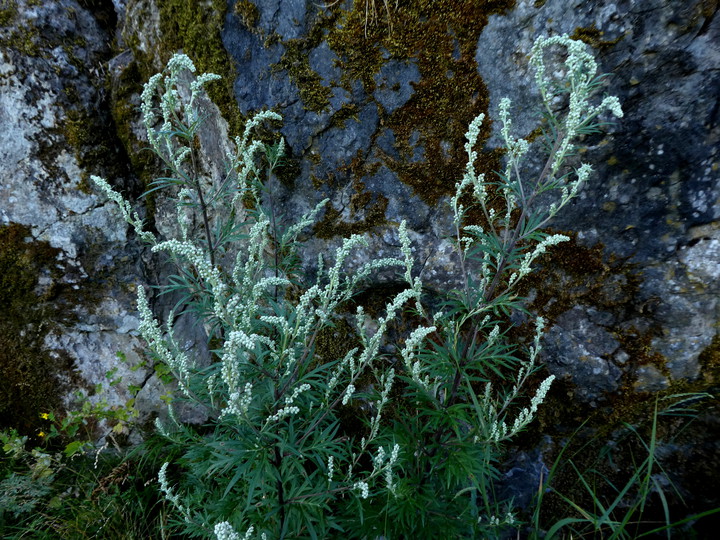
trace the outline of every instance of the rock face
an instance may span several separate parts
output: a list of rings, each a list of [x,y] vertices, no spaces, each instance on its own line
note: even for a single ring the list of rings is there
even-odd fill
[[[68,401],[75,392],[94,393],[95,386],[122,377],[122,386],[109,388],[106,398],[109,406],[125,405],[128,385],[142,385],[148,368],[129,369],[140,364],[142,347],[136,335],[138,321],[131,301],[138,271],[132,262],[138,254],[112,206],[91,193],[87,180],[90,173],[111,174],[119,187],[132,189],[134,185],[122,148],[117,141],[103,94],[106,62],[110,59],[109,36],[94,16],[74,2],[5,2],[0,13],[0,86],[0,129],[2,133],[0,185],[0,228],[3,232],[3,282],[2,349],[3,383],[15,400],[3,400],[2,425],[14,424],[33,432],[39,413]],[[18,280],[31,275],[36,282],[26,291]],[[117,352],[125,355],[126,363],[118,362]]]
[[[518,126],[531,131],[533,87],[529,83],[526,54],[537,35],[567,33],[584,39],[597,49],[602,72],[609,73],[608,86],[619,97],[627,116],[608,130],[612,136],[591,142],[595,179],[589,183],[576,204],[557,218],[554,227],[574,230],[583,245],[603,244],[606,256],[627,260],[636,265],[637,290],[619,306],[595,305],[593,299],[580,297],[576,306],[556,320],[575,319],[574,324],[593,330],[592,307],[600,307],[609,312],[604,326],[625,341],[644,340],[667,361],[653,367],[636,358],[609,366],[632,374],[637,389],[657,389],[682,378],[697,378],[700,373],[699,355],[710,346],[717,333],[718,305],[717,223],[720,212],[718,97],[718,21],[714,18],[715,10],[702,3],[654,0],[649,2],[595,2],[569,7],[569,3],[520,1],[509,15],[493,17],[479,39],[477,58],[479,69],[490,90],[492,104],[502,95],[516,96]],[[555,368],[559,358],[567,358],[577,343],[567,342],[569,349],[560,345],[556,359],[548,358],[551,371],[571,376],[578,387],[598,388],[584,374],[589,368],[574,360],[575,369]],[[492,58],[482,52],[492,50]]]
[[[458,281],[447,235],[451,230],[447,201],[465,164],[464,135],[470,121],[481,112],[496,118],[498,100],[509,95],[517,136],[528,136],[537,126],[537,95],[528,66],[529,49],[537,36],[567,33],[592,45],[609,92],[619,96],[626,117],[586,140],[584,160],[594,165],[595,174],[574,203],[552,225],[575,238],[544,259],[528,288],[532,309],[549,318],[544,360],[580,407],[606,407],[643,392],[699,390],[717,384],[720,271],[720,25],[716,3],[697,0],[594,1],[547,0],[428,2],[419,1],[368,17],[349,0],[331,5],[302,0],[187,3],[170,0],[121,0],[97,2],[13,0],[0,7],[0,159],[0,223],[13,243],[2,243],[4,252],[18,254],[25,243],[51,254],[33,269],[31,308],[5,294],[15,314],[0,321],[14,338],[2,363],[42,354],[34,368],[71,388],[90,388],[120,378],[106,393],[111,404],[123,404],[141,386],[137,401],[147,416],[157,409],[160,383],[142,352],[133,292],[138,283],[155,282],[164,269],[141,249],[111,206],[91,191],[86,180],[90,173],[101,173],[134,198],[158,169],[142,150],[144,138],[137,109],[142,83],[180,48],[204,71],[217,71],[226,81],[217,85],[200,142],[209,172],[221,166],[228,134],[235,135],[244,116],[269,107],[283,115],[282,133],[288,144],[288,164],[270,186],[281,214],[293,218],[328,196],[332,203],[300,251],[310,274],[318,254],[334,249],[350,233],[366,234],[372,252],[382,257],[398,249],[396,224],[407,219],[425,285],[444,290]],[[480,139],[486,145],[479,164],[487,172],[499,169],[497,128],[488,124]],[[158,232],[169,231],[172,202],[158,195],[152,218]],[[360,265],[368,254],[360,251],[350,265]],[[20,258],[0,257],[16,270]]]

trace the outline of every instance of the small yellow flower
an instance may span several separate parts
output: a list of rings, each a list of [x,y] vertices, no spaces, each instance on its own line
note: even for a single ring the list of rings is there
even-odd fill
[[[47,435],[42,431],[41,430],[38,434],[39,437],[44,437]]]
[[[40,416],[43,419],[47,420],[49,417],[49,413],[41,413]]]

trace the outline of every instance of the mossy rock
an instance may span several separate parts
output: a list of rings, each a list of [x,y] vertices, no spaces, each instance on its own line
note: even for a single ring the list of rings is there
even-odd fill
[[[61,398],[68,389],[69,373],[72,369],[72,360],[67,356],[44,349],[44,337],[61,318],[61,308],[58,304],[57,289],[52,284],[57,277],[56,256],[60,251],[43,242],[28,241],[31,231],[22,225],[11,224],[0,227],[0,304],[3,308],[0,312],[0,364],[3,374],[3,383],[0,387],[0,429],[13,427],[23,434],[33,436],[43,427],[39,414],[61,406]],[[41,287],[41,277],[50,282],[49,286]]]

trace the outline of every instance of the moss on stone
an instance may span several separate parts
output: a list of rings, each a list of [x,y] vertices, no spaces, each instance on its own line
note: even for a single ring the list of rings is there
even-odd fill
[[[380,35],[382,31],[378,28],[369,36],[365,35],[364,26],[364,16],[357,6],[352,10],[348,12],[337,11],[336,15],[342,16],[326,37],[328,45],[335,52],[339,59],[339,66],[342,70],[341,82],[345,89],[351,91],[354,81],[361,81],[366,91],[371,94],[375,88],[375,76],[385,62],[382,52],[382,39]]]
[[[638,392],[634,387],[637,381],[635,381],[635,371],[638,367],[650,365],[655,367],[660,373],[670,381],[672,380],[672,376],[667,364],[667,358],[656,350],[652,344],[653,339],[659,331],[657,328],[644,331],[639,330],[635,327],[631,327],[614,333],[621,346],[623,351],[629,355],[629,363],[633,369],[625,376],[624,392]]]
[[[588,247],[578,243],[576,233],[561,231],[572,239],[557,245],[539,260],[538,270],[527,277],[520,294],[525,296],[533,292],[534,298],[528,309],[545,317],[548,322],[546,326],[552,326],[559,316],[578,305],[591,306],[602,312],[613,314],[618,322],[634,318],[652,318],[652,314],[659,304],[661,299],[654,297],[639,301],[642,278],[638,266],[623,259],[605,255],[603,243]],[[646,365],[652,365],[671,381],[671,375],[667,367],[667,359],[652,346],[652,340],[662,334],[662,329],[654,323],[642,328],[620,323],[607,329],[620,344],[621,348],[629,357],[626,363],[629,368],[624,375],[618,395],[637,395],[635,388],[635,368]],[[619,398],[614,395],[609,398],[614,401]]]
[[[233,11],[239,18],[245,26],[247,28],[251,30],[255,30],[259,19],[259,12],[257,6],[249,0],[239,0],[234,4]]]
[[[17,5],[16,1],[12,0],[2,0],[0,3],[0,27],[5,27],[10,26],[15,19],[17,15]]]
[[[68,111],[66,122],[63,127],[67,142],[74,147],[80,147],[87,143],[91,136],[88,123],[89,119],[88,115],[84,114],[79,111]]]
[[[43,56],[48,59],[52,57],[47,51],[43,51],[40,46],[41,40],[47,41],[47,36],[41,35],[40,30],[33,24],[34,20],[23,19],[16,0],[0,0],[0,27],[6,27],[11,30],[0,37],[0,47],[15,50],[28,57],[38,57]]]
[[[315,71],[310,68],[309,59],[306,49],[308,38],[288,40],[284,44],[286,49],[281,59],[273,69],[278,70],[285,69],[291,80],[296,84],[305,109],[316,112],[321,112],[329,107],[329,100],[332,95],[330,87],[322,85],[322,79]]]
[[[37,57],[41,56],[41,49],[39,44],[40,40],[40,32],[36,26],[29,24],[18,29],[15,29],[8,37],[0,38],[0,46],[16,50],[26,56],[31,57]]]
[[[349,90],[354,80],[361,80],[368,95],[375,91],[375,77],[384,63],[392,58],[417,63],[421,79],[413,84],[414,93],[407,103],[391,114],[381,111],[380,124],[393,130],[400,155],[398,160],[385,159],[386,164],[428,204],[433,205],[443,196],[451,194],[465,164],[464,136],[471,121],[482,112],[487,112],[489,102],[486,88],[478,73],[475,58],[477,39],[491,14],[503,12],[515,5],[513,1],[496,0],[480,4],[470,0],[445,4],[423,0],[416,0],[399,7],[389,18],[378,17],[368,26],[364,9],[358,2],[329,32],[327,42],[340,59],[344,86]],[[478,172],[490,172],[499,168],[501,154],[497,152],[481,152],[476,165]],[[486,122],[477,145],[481,147],[491,134],[491,124]],[[412,162],[413,150],[418,144],[424,148],[423,160]]]
[[[354,328],[345,319],[339,319],[334,322],[333,326],[329,326],[322,329],[318,334],[315,342],[314,359],[318,366],[332,362],[341,360],[353,347],[360,347],[360,342]]]
[[[576,28],[570,38],[581,41],[598,50],[610,48],[623,39],[622,35],[612,40],[603,40],[604,32],[599,30],[594,24],[588,27],[580,27]]]
[[[106,128],[106,122],[111,121],[107,111],[98,111],[93,115],[89,114],[76,103],[72,92],[65,92],[70,102],[65,112],[66,118],[60,129],[76,160],[82,171],[78,186],[80,190],[86,193],[93,192],[89,178],[92,173],[113,178],[127,176],[126,156],[121,150],[123,146],[113,131]]]
[[[37,433],[41,425],[39,414],[61,406],[61,397],[67,390],[68,373],[72,368],[72,362],[68,357],[47,351],[44,346],[44,337],[60,319],[63,307],[57,303],[57,289],[53,284],[58,277],[55,259],[60,250],[50,247],[47,243],[30,241],[30,230],[18,223],[0,227],[0,304],[3,308],[0,312],[0,362],[3,374],[3,382],[0,386],[0,428],[14,427],[22,433],[32,436]],[[41,276],[51,284],[44,286],[40,281]]]
[[[349,220],[342,219],[342,212],[332,207],[327,208],[322,219],[315,224],[313,232],[316,237],[327,239],[335,236],[348,237],[354,234],[363,234],[387,223],[385,213],[389,201],[385,196],[368,191],[364,182],[359,179],[374,174],[380,165],[379,163],[369,163],[363,158],[363,153],[359,152],[357,156],[348,164],[340,168],[340,173],[344,176],[352,178],[351,191],[346,205],[349,212]],[[325,184],[336,184],[332,180],[326,179]],[[314,186],[319,187],[320,183],[313,180]],[[332,185],[331,187],[337,188],[340,186]]]
[[[597,471],[605,480],[593,490],[598,495],[613,498],[617,495],[606,482],[611,482],[616,486],[624,486],[637,471],[637,467],[647,456],[647,449],[654,427],[659,447],[664,444],[667,451],[659,459],[659,464],[667,471],[682,471],[686,488],[693,485],[693,477],[698,473],[698,485],[715,486],[720,479],[717,467],[706,467],[705,463],[717,463],[719,456],[716,442],[718,422],[717,380],[718,370],[716,366],[709,369],[710,373],[695,381],[673,381],[666,390],[654,393],[635,391],[631,385],[612,395],[603,407],[594,408],[571,399],[573,387],[565,381],[556,381],[543,406],[539,408],[537,420],[526,433],[515,441],[522,447],[537,447],[548,435],[556,440],[562,437],[564,442],[543,452],[547,463],[552,463],[563,451],[563,460],[555,470],[552,482],[554,492],[558,492],[581,508],[591,508],[593,504],[591,495],[579,480],[578,471]],[[551,522],[572,516],[572,509],[558,497],[550,495],[543,500],[541,521]],[[716,337],[712,344],[700,355],[704,373],[717,360],[720,347],[720,338]],[[676,413],[665,414],[683,398],[691,398],[692,393],[698,393],[696,399],[685,402]],[[684,505],[670,499],[669,503],[685,510]],[[651,498],[647,506],[650,512],[654,502]],[[713,493],[705,500],[713,500]]]
[[[381,195],[373,199],[371,194],[367,196],[366,204],[373,200],[372,204],[365,208],[364,217],[357,221],[346,221],[342,219],[341,212],[332,207],[328,207],[322,220],[317,222],[313,231],[314,235],[319,238],[328,239],[337,236],[348,237],[354,234],[363,234],[386,222],[385,213],[388,202],[387,198]]]
[[[311,369],[330,363],[341,361],[349,351],[356,347],[361,348],[361,343],[353,326],[344,319],[336,319],[331,326],[326,327],[319,331],[315,343],[313,359],[310,365]],[[337,412],[343,432],[349,435],[354,436],[363,432],[363,428],[367,419],[367,412],[354,402],[348,405],[338,407]]]
[[[581,303],[610,311],[622,308],[635,300],[641,280],[636,267],[624,260],[611,257],[606,260],[603,244],[599,243],[591,247],[583,245],[577,241],[577,234],[571,231],[559,231],[572,239],[555,246],[539,259],[537,270],[526,278],[520,293],[523,297],[531,290],[535,291],[535,297],[530,307],[531,311],[536,311],[552,322],[561,314]]]
[[[102,101],[92,114],[86,112],[87,104],[79,95],[87,89],[87,77],[91,77],[89,83],[97,85],[88,69],[87,60],[81,60],[77,50],[87,46],[87,40],[81,36],[70,39],[53,31],[36,27],[31,20],[16,20],[10,36],[0,39],[0,44],[14,50],[27,57],[39,57],[48,59],[48,68],[53,71],[62,87],[62,92],[57,95],[56,103],[63,111],[65,115],[55,127],[45,129],[46,136],[34,139],[37,148],[34,154],[40,161],[50,177],[62,182],[76,181],[80,191],[90,193],[89,175],[93,173],[114,176],[126,174],[125,156],[118,152],[120,146],[112,131],[107,129],[107,112]],[[59,156],[66,151],[72,154],[82,171],[79,179],[68,179],[66,171],[57,165]],[[57,48],[62,48],[66,60],[82,74],[79,78],[68,79],[62,56],[58,59],[53,51]],[[36,100],[40,94],[32,90],[28,95],[31,100]],[[6,9],[17,8],[16,2],[8,2]],[[73,9],[68,8],[71,17],[75,16]],[[96,57],[98,61],[108,59]]]
[[[147,187],[154,178],[158,176],[161,171],[160,165],[153,153],[146,148],[147,144],[137,138],[132,129],[132,124],[137,118],[139,111],[134,99],[142,89],[143,82],[140,73],[140,69],[137,62],[133,61],[123,70],[110,89],[111,95],[111,113],[114,123],[116,134],[126,152],[133,170],[140,180],[143,186]],[[149,196],[147,201],[152,206],[153,197]]]
[[[703,350],[699,356],[700,372],[701,380],[708,385],[717,385],[720,380],[720,334],[716,334],[710,345]]]
[[[347,120],[352,119],[358,122],[360,122],[358,115],[360,110],[357,104],[353,103],[347,103],[342,105],[332,117],[331,122],[331,127],[334,127],[344,129]]]
[[[290,78],[296,85],[306,110],[321,112],[329,108],[329,100],[332,95],[331,87],[323,85],[322,77],[310,67],[309,58],[309,52],[321,44],[325,37],[326,29],[333,26],[337,16],[332,12],[328,14],[319,9],[316,16],[307,33],[303,37],[282,41],[285,51],[281,59],[273,68],[276,71],[284,69]]]
[[[422,79],[414,85],[414,94],[406,104],[390,114],[381,109],[380,125],[393,129],[400,158],[394,159],[384,156],[385,163],[428,204],[433,205],[443,196],[451,194],[465,164],[464,137],[469,123],[481,112],[487,113],[488,103],[487,90],[478,73],[474,57],[478,36],[491,14],[503,12],[514,5],[514,0],[495,0],[479,4],[471,0],[464,0],[446,5],[428,0],[413,0],[393,11],[389,17],[375,17],[369,24],[363,3],[356,3],[346,12],[336,3],[318,12],[306,37],[283,42],[286,51],[278,67],[285,69],[297,85],[306,108],[318,112],[327,109],[331,90],[309,66],[308,53],[325,40],[338,57],[342,87],[351,92],[357,80],[361,82],[367,94],[375,92],[375,78],[383,65],[391,59],[416,62]],[[500,168],[501,151],[480,152],[476,165],[478,172],[490,172]],[[337,112],[336,125],[342,126],[342,122],[357,113],[349,109]],[[491,124],[486,122],[477,146],[482,147],[491,134]],[[415,162],[412,158],[416,144],[424,148],[423,159]]]
[[[336,4],[319,8],[305,37],[281,42],[286,51],[275,69],[284,69],[297,86],[306,109],[319,112],[327,109],[332,91],[309,66],[309,52],[325,40],[338,57],[342,86],[349,91],[360,81],[369,96],[375,91],[375,77],[384,63],[391,59],[417,62],[421,77],[409,102],[390,115],[380,107],[380,126],[392,128],[400,159],[382,156],[383,161],[428,204],[435,205],[442,196],[451,194],[465,164],[464,137],[469,123],[481,112],[487,113],[488,101],[487,90],[478,74],[474,57],[478,36],[491,14],[503,12],[514,5],[514,0],[493,0],[482,4],[469,0],[447,6],[428,0],[414,0],[393,11],[390,17],[376,17],[369,23],[363,4],[356,2],[348,12]],[[371,206],[366,209],[365,218],[354,223],[342,222],[338,211],[330,210],[315,231],[323,237],[365,232],[385,222],[384,212],[388,201],[383,197],[369,197],[363,198]],[[481,152],[475,166],[480,173],[500,169],[501,151]],[[257,19],[256,4],[244,1],[235,3],[234,10],[248,27],[255,26]],[[342,127],[347,119],[357,117],[360,104],[350,104],[341,108],[332,118],[331,127]],[[356,187],[366,172],[362,167],[349,167],[350,180]],[[491,134],[491,123],[484,124],[478,147],[482,146]],[[412,161],[415,145],[424,147],[423,160]],[[313,185],[334,184],[334,179],[313,177]],[[279,36],[268,36],[268,40],[277,43]]]

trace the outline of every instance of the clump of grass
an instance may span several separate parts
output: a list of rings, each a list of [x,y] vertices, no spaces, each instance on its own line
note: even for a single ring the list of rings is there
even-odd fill
[[[624,539],[671,537],[673,529],[680,529],[701,519],[720,512],[719,508],[698,512],[678,520],[672,515],[669,501],[672,497],[682,501],[682,497],[671,481],[670,476],[657,457],[660,440],[658,434],[658,421],[662,416],[683,417],[692,421],[698,409],[711,395],[702,393],[667,396],[670,406],[658,411],[659,400],[656,401],[648,432],[644,434],[639,427],[625,423],[623,432],[613,436],[612,446],[619,446],[624,438],[632,438],[622,452],[613,452],[609,446],[604,446],[599,453],[588,456],[593,441],[581,445],[570,455],[566,454],[572,446],[569,441],[559,453],[547,477],[539,487],[532,520],[531,538],[585,538]],[[568,467],[577,481],[563,489],[555,488],[554,484],[561,473],[565,475]],[[546,524],[545,509],[548,499],[552,499],[553,515],[562,517],[552,519]],[[618,483],[618,475],[612,473],[621,468],[630,470],[625,479]],[[639,456],[633,452],[633,447],[640,450]]]
[[[398,9],[399,0],[395,0],[394,6],[391,7],[392,0],[382,0],[382,7],[378,8],[375,0],[364,0],[365,37],[367,37],[367,27],[376,24],[380,17],[380,12],[384,10],[389,30],[392,34],[392,13],[390,12]],[[342,0],[337,0],[334,2],[325,4],[325,7],[332,7]],[[356,0],[355,5],[356,7],[361,3]]]

